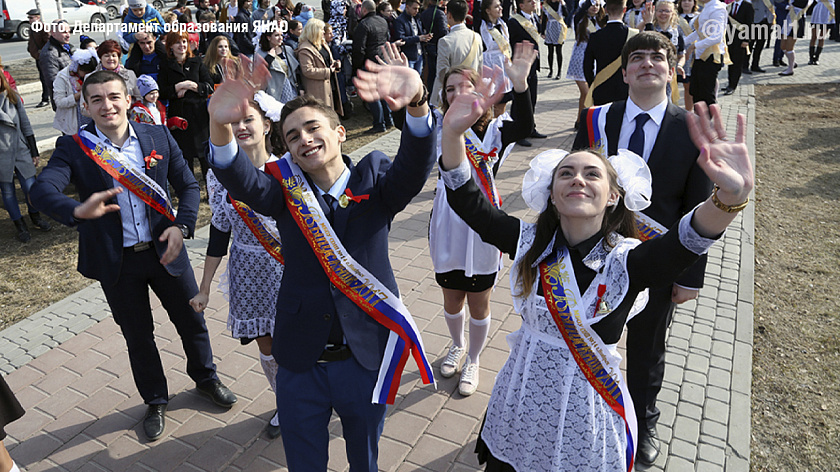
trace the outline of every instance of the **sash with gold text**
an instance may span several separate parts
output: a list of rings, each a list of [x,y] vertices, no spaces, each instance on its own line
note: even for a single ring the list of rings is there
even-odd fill
[[[627,444],[625,454],[627,472],[632,472],[636,446],[637,423],[632,401],[626,384],[621,377],[620,360],[607,355],[607,347],[596,333],[585,324],[579,308],[589,306],[581,300],[567,248],[563,248],[560,254],[556,251],[540,264],[540,281],[547,306],[555,323],[578,366],[592,387],[617,414],[624,420]]]
[[[503,34],[500,30],[494,27],[489,27],[488,29],[489,33],[493,39],[496,43],[502,53],[508,60],[512,60],[512,52],[509,40]]]
[[[85,154],[123,186],[147,204],[173,222],[175,218],[175,212],[167,195],[157,182],[128,161],[120,152],[109,146],[97,136],[85,130],[80,130],[73,138]]]
[[[667,232],[667,228],[648,216],[641,212],[635,212],[636,224],[640,234],[639,238],[642,242],[662,236]]]
[[[372,399],[372,403],[393,404],[399,386],[402,373],[409,354],[413,356],[425,384],[434,383],[433,371],[425,356],[421,336],[409,312],[400,299],[351,256],[341,243],[320,207],[316,197],[303,173],[287,154],[279,160],[267,163],[264,170],[280,182],[284,191],[287,208],[310,245],[331,282],[345,295],[376,321],[391,330]]]
[[[228,198],[234,209],[258,241],[272,257],[281,264],[285,263],[281,252],[282,246],[279,233],[271,230],[271,226],[264,221],[264,217],[252,209],[245,203],[235,200],[228,194]]]
[[[497,150],[495,147],[489,152],[483,152],[473,141],[473,137],[480,143],[471,129],[465,134],[465,143],[467,157],[470,164],[478,176],[482,189],[494,207],[501,208],[501,200],[497,191],[492,173],[491,159],[497,156]]]

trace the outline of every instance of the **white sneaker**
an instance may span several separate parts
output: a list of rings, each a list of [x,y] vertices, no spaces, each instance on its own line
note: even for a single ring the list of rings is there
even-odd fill
[[[441,375],[445,378],[449,378],[459,371],[461,366],[461,360],[466,350],[464,347],[459,347],[453,344],[450,348],[448,353],[440,368]]]
[[[462,396],[469,396],[476,392],[479,382],[479,365],[471,362],[471,360],[468,355],[460,377],[459,392]]]

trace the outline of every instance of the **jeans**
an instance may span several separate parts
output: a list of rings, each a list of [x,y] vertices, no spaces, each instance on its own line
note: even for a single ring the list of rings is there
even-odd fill
[[[365,102],[365,103],[373,118],[373,129],[382,130],[386,129],[386,125],[391,127],[393,124],[390,110],[387,103],[383,100],[372,102]]]
[[[10,182],[0,182],[0,189],[4,206],[9,214],[12,221],[16,221],[22,218],[13,180]],[[24,179],[16,168],[15,173],[17,177],[24,195],[30,214],[38,211],[34,208],[29,204],[29,192],[32,186],[35,182],[35,177]]]
[[[417,71],[420,76],[422,77],[423,62],[423,58],[421,55],[417,60],[413,61],[409,60],[408,63],[409,67]]]

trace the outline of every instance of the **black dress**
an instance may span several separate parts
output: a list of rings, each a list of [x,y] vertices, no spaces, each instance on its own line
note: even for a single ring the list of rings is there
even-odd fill
[[[2,376],[0,376],[0,441],[4,440],[6,436],[5,427],[9,424],[23,416],[25,412]]]

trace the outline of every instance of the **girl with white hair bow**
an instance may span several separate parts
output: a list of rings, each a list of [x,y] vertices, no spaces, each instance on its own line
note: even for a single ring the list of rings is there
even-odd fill
[[[71,57],[71,63],[58,73],[53,83],[54,98],[56,105],[53,127],[66,135],[75,134],[81,127],[92,121],[80,105],[82,100],[81,91],[83,82],[86,75],[95,71],[99,63],[99,59],[96,50],[92,48],[76,50]]]
[[[277,296],[284,268],[280,251],[280,237],[274,220],[254,212],[242,202],[233,201],[210,169],[207,176],[207,185],[212,213],[210,234],[202,279],[198,294],[189,302],[198,313],[207,307],[213,278],[230,244],[230,255],[226,272],[221,277],[220,287],[229,302],[228,330],[245,345],[255,340],[259,350],[260,362],[270,386],[275,391],[277,365],[271,354]],[[236,143],[248,156],[255,167],[264,170],[265,164],[279,159],[273,152],[283,149],[280,139],[281,130],[277,124],[283,105],[264,92],[258,91],[249,103],[248,111],[243,119],[231,125]],[[271,440],[280,434],[278,417],[275,413],[266,429]]]
[[[515,258],[510,277],[515,310],[522,315],[522,327],[507,337],[512,351],[496,379],[476,449],[481,463],[488,462],[487,471],[630,471],[633,467],[637,429],[632,402],[620,369],[617,343],[627,320],[644,307],[647,287],[669,284],[713,244],[748,201],[754,178],[745,140],[745,118],[739,114],[736,143],[726,141],[719,109],[711,107],[712,124],[705,104],[695,106],[701,116],[689,115],[689,128],[695,145],[702,150],[698,163],[718,187],[713,195],[695,208],[663,236],[640,243],[633,212],[647,207],[650,197],[650,173],[642,159],[630,153],[606,158],[595,151],[548,151],[534,159],[523,183],[523,198],[539,215],[535,224],[521,221],[492,206],[471,178],[464,151],[463,133],[499,96],[477,86],[474,95],[458,97],[445,115],[442,134],[442,173],[451,207],[486,241]]]

